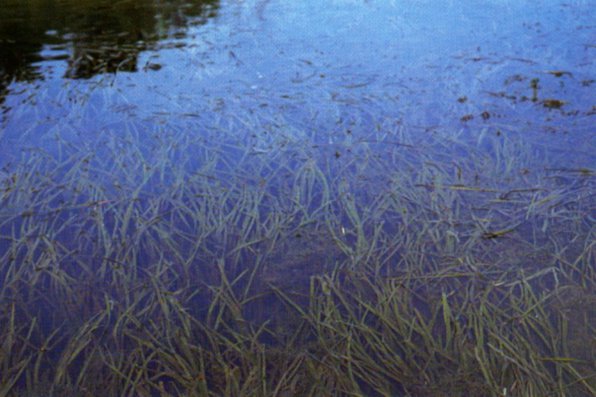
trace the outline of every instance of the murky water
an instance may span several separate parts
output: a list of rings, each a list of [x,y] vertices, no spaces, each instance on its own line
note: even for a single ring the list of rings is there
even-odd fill
[[[34,383],[51,385],[51,396],[105,387],[109,395],[120,395],[123,386],[133,395],[234,395],[235,378],[251,379],[245,357],[218,371],[175,366],[169,355],[208,351],[201,358],[216,367],[229,358],[208,344],[219,337],[249,333],[266,323],[272,328],[253,337],[265,344],[307,351],[316,338],[288,336],[301,327],[338,332],[348,321],[316,328],[315,323],[329,315],[332,298],[339,317],[356,312],[336,285],[353,287],[361,308],[375,312],[363,302],[382,290],[388,293],[379,306],[403,294],[391,288],[407,279],[413,313],[407,325],[431,317],[433,337],[450,334],[448,302],[463,309],[452,320],[464,327],[475,324],[466,306],[506,287],[498,314],[514,312],[504,324],[516,323],[540,305],[545,325],[559,314],[577,329],[566,348],[538,347],[540,360],[559,363],[563,369],[545,366],[545,377],[562,376],[557,385],[587,396],[596,386],[583,365],[593,359],[577,348],[577,339],[589,338],[596,325],[593,309],[595,208],[596,16],[594,1],[440,1],[358,0],[306,1],[3,0],[0,9],[0,259],[2,311],[0,335],[26,341],[2,348],[0,362],[13,376],[0,379],[22,390]],[[327,395],[330,385],[358,394],[441,395],[427,381],[387,376],[383,382],[348,371],[353,384],[327,380],[307,391],[294,385],[315,382],[307,377],[262,395]],[[500,379],[486,378],[477,395],[505,390],[522,395],[524,381],[506,372]],[[487,354],[510,354],[504,341],[480,343],[476,328],[461,336],[473,345],[472,360]],[[126,356],[147,370],[146,383],[126,374]],[[540,297],[522,310],[504,297],[532,296]],[[378,290],[351,276],[388,284]],[[196,331],[211,335],[187,347]],[[288,306],[318,313],[291,315],[287,310]],[[436,326],[434,314],[441,312],[446,325]],[[354,353],[330,353],[318,362]],[[527,371],[518,356],[507,360]],[[396,348],[406,363],[407,347]],[[84,362],[89,372],[73,375]]]

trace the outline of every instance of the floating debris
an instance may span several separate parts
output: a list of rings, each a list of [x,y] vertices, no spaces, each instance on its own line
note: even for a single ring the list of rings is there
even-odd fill
[[[538,100],[538,95],[537,97],[539,86],[539,79],[537,78],[533,78],[530,83],[530,86],[532,90],[532,95],[531,99],[534,103],[535,102]]]
[[[550,109],[559,109],[564,106],[566,102],[561,100],[555,99],[546,99],[542,101],[543,106]]]
[[[563,76],[566,75],[572,77],[572,73],[566,71],[556,70],[548,70],[550,71],[546,71],[546,73],[550,74],[558,78]]]
[[[162,65],[158,63],[155,63],[149,62],[144,66],[143,70],[145,71],[150,70],[154,71],[158,71],[162,69]]]

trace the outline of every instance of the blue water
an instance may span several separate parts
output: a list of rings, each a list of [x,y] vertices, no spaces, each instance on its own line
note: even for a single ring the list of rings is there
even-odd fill
[[[433,186],[444,184],[491,192],[497,201],[521,193],[529,203],[560,194],[560,205],[577,200],[586,211],[585,222],[592,223],[596,135],[594,131],[594,9],[592,2],[476,1],[332,1],[255,1],[144,3],[61,3],[50,14],[27,12],[22,3],[11,1],[1,21],[4,56],[0,149],[0,166],[6,189],[0,214],[7,219],[3,231],[10,235],[12,217],[31,211],[42,215],[57,210],[67,219],[92,200],[123,204],[138,196],[153,204],[207,170],[216,193],[249,187],[266,192],[259,220],[296,203],[320,217],[325,199],[335,202],[339,224],[320,223],[342,232],[348,245],[357,244],[354,221],[346,214],[342,197],[353,197],[359,209],[373,205],[378,198],[428,189],[423,201],[434,202]],[[37,168],[40,196],[14,196],[11,177],[16,170],[24,171],[41,152],[48,156]],[[93,181],[79,197],[76,192],[54,193],[83,161],[90,161]],[[314,165],[323,172],[332,192],[327,197],[319,180],[308,188],[312,198],[292,199]],[[487,195],[457,204],[455,219],[474,219],[474,208],[485,208]],[[518,210],[496,229],[527,220],[531,210]],[[346,259],[333,250],[319,260],[329,266]],[[373,218],[368,223],[381,222],[391,231],[401,220]],[[161,169],[146,181],[144,170]],[[187,232],[200,233],[197,224]],[[222,252],[234,249],[223,243]],[[301,248],[309,252],[316,243]],[[222,223],[221,228],[240,226]]]
[[[318,143],[343,140],[349,124],[354,139],[367,139],[376,125],[389,130],[398,128],[413,140],[423,143],[428,133],[478,135],[483,128],[499,129],[515,138],[531,142],[557,152],[555,167],[589,167],[593,164],[594,48],[593,2],[522,1],[450,2],[348,1],[291,3],[282,1],[236,2],[223,2],[213,17],[195,24],[190,16],[187,25],[138,54],[136,72],[100,73],[83,80],[70,79],[66,58],[72,56],[71,35],[47,31],[38,61],[31,65],[39,76],[32,81],[11,81],[3,106],[2,123],[2,163],[10,158],[13,141],[34,143],[55,132],[91,139],[104,129],[117,131],[128,123],[140,123],[142,131],[159,123],[203,134],[211,128],[226,129],[239,136],[246,135],[251,123],[273,124],[271,134],[289,134]],[[547,98],[566,102],[561,109],[547,109],[540,103]],[[540,79],[536,101],[532,103],[531,79]],[[159,71],[148,68],[149,64],[160,64]],[[460,121],[464,116],[474,116],[468,123]],[[558,78],[548,72],[566,72]],[[482,112],[488,112],[490,119],[483,121]],[[253,145],[267,145],[257,139]]]
[[[542,277],[541,266],[559,264],[588,251],[581,241],[589,241],[595,230],[596,116],[596,5],[595,1],[429,0],[364,0],[84,1],[4,0],[0,14],[0,261],[0,292],[23,306],[18,329],[30,329],[40,346],[54,331],[63,339],[44,363],[50,370],[77,329],[101,314],[107,316],[98,326],[96,345],[112,351],[121,334],[109,339],[118,311],[155,302],[143,293],[149,284],[174,296],[193,319],[204,321],[224,268],[238,295],[261,292],[270,284],[308,292],[312,276],[347,268],[380,276],[396,275],[413,262],[439,272],[438,265],[498,268],[508,277],[524,265]],[[286,309],[271,293],[262,305],[247,303],[245,316],[262,324],[273,313],[285,320]],[[53,270],[69,276],[68,289],[55,281]]]
[[[26,169],[33,156],[44,152],[60,166],[45,162],[48,186],[71,174],[69,159],[91,158],[95,190],[102,192],[101,201],[130,200],[139,185],[146,200],[155,199],[209,166],[213,153],[224,154],[208,175],[220,189],[263,186],[272,202],[264,204],[264,217],[295,192],[300,171],[315,163],[332,185],[331,201],[349,195],[365,208],[378,197],[401,191],[397,180],[408,179],[411,187],[432,190],[434,184],[449,184],[498,192],[497,197],[509,197],[511,191],[540,192],[537,201],[553,193],[578,198],[591,214],[596,156],[594,73],[594,2],[524,1],[417,1],[305,1],[187,2],[148,8],[147,15],[136,14],[141,8],[125,2],[113,7],[101,1],[96,8],[69,2],[60,3],[50,18],[28,15],[17,1],[4,11],[2,42],[7,55],[2,66],[4,87],[0,125],[0,163],[8,197],[0,211],[8,219],[23,212],[59,210],[67,203],[75,208],[94,198],[92,192],[83,197],[45,192],[53,201],[42,208],[29,208],[28,200],[9,197],[12,171]],[[316,213],[325,197],[321,185],[312,186],[314,202],[301,203]],[[164,157],[173,165],[144,182],[142,170],[157,166]],[[348,215],[340,215],[339,231],[354,226]],[[464,218],[485,202],[469,201]],[[323,262],[342,261],[330,254]],[[356,237],[347,237],[348,244],[356,244]],[[61,14],[65,25],[55,23]]]

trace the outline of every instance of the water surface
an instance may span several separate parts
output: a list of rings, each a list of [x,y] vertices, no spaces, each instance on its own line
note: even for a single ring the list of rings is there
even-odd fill
[[[234,395],[241,379],[250,387],[254,367],[267,372],[263,395],[326,395],[341,392],[370,395],[465,395],[463,389],[480,396],[503,391],[587,395],[593,390],[593,353],[579,347],[593,335],[596,319],[593,309],[595,207],[595,9],[592,1],[310,1],[4,0],[0,15],[0,295],[3,300],[0,333],[14,343],[2,348],[12,353],[0,360],[11,376],[0,380],[15,390],[58,395],[99,389],[110,395]],[[377,351],[373,338],[382,338],[399,359],[392,361]],[[390,308],[394,323],[374,311],[397,299],[404,312]],[[409,354],[404,334],[428,350]],[[350,350],[352,339],[368,347]],[[291,368],[281,376],[270,368]],[[461,341],[434,346],[431,341]],[[353,367],[340,360],[354,358]]]

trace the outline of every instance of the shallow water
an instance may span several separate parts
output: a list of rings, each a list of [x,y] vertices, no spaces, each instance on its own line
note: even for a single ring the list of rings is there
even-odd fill
[[[330,3],[261,1],[251,2],[117,2],[64,2],[10,1],[1,12],[3,87],[3,147],[6,153],[8,142],[39,139],[59,124],[71,127],[77,134],[93,138],[99,129],[118,129],[128,122],[165,123],[174,127],[202,129],[221,126],[221,120],[250,119],[256,121],[273,119],[305,132],[318,142],[343,140],[348,124],[357,138],[366,139],[373,125],[398,123],[409,134],[469,132],[474,137],[484,128],[501,129],[536,144],[552,146],[566,159],[560,167],[590,166],[594,137],[592,132],[594,52],[591,3],[489,1],[480,5],[467,1],[431,3],[336,1]],[[553,99],[566,102],[560,109],[545,108],[543,101]],[[576,142],[583,142],[584,149],[578,158]],[[531,80],[538,79],[536,94],[531,87]],[[247,134],[239,125],[237,135]]]
[[[322,275],[344,276],[339,270],[374,276],[376,281],[408,274],[453,274],[478,274],[516,293],[521,280],[542,293],[559,286],[558,270],[585,287],[593,274],[596,144],[595,119],[595,9],[592,1],[381,1],[336,0],[330,1],[232,0],[226,1],[78,0],[4,0],[0,12],[0,229],[0,295],[4,300],[4,320],[17,308],[21,333],[30,328],[31,346],[56,337],[58,343],[44,365],[52,369],[76,335],[91,326],[99,350],[139,352],[125,343],[126,315],[140,307],[145,326],[158,324],[181,306],[192,318],[209,323],[218,300],[238,319],[241,313],[256,325],[269,321],[283,336],[297,319],[285,312],[277,294],[263,293],[271,285],[296,293],[298,303],[333,295]],[[588,295],[578,294],[577,335],[585,339],[581,325],[596,326]],[[453,294],[476,286],[456,281],[440,286]],[[53,394],[69,391],[65,377],[55,376]],[[100,365],[95,350],[72,358]],[[412,303],[427,314],[422,291],[415,291]],[[274,333],[261,339],[266,344],[280,344]],[[213,329],[220,329],[226,311],[222,308]],[[237,295],[230,305],[224,286]],[[394,390],[410,390],[403,383]],[[143,295],[148,288],[158,296]]]

